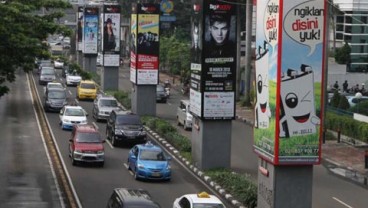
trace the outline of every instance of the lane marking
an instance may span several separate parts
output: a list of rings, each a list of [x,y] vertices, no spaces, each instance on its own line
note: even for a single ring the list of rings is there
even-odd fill
[[[75,98],[75,102],[78,106],[79,105],[79,101],[76,99]]]
[[[341,204],[349,208],[353,208],[353,207],[347,204],[335,197],[332,197],[332,198]]]
[[[71,96],[72,94],[72,93],[69,89],[68,91]]]
[[[109,145],[111,149],[114,149],[113,145],[112,145],[108,139],[105,140],[108,145]]]
[[[99,129],[98,125],[94,122],[92,122],[93,125],[98,131]]]
[[[169,102],[167,102],[168,105],[173,105]]]

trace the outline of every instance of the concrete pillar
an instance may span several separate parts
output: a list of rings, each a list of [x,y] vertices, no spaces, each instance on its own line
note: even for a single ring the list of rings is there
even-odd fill
[[[230,168],[231,164],[231,130],[232,120],[202,120],[194,117],[194,123],[192,131],[192,137],[191,141],[192,145],[192,154],[193,164],[197,167],[203,170],[215,168]]]
[[[93,55],[88,54],[84,54],[83,59],[83,65],[82,65],[84,70],[90,72],[96,72],[97,70],[96,66],[97,58],[97,54],[91,54]]]
[[[82,51],[77,51],[77,62],[79,66],[83,67],[83,55]]]
[[[312,208],[312,197],[313,175],[313,165],[298,165],[276,166],[260,158],[259,159],[258,182],[258,196],[257,207],[268,208]]]
[[[132,94],[131,101],[131,110],[132,112],[141,116],[156,116],[156,85],[137,85],[133,84]]]
[[[103,91],[110,90],[118,90],[119,88],[119,67],[104,67],[102,68],[101,77],[101,86]]]

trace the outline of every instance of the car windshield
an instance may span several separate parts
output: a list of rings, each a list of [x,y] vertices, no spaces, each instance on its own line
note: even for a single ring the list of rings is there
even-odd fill
[[[85,116],[84,111],[81,109],[66,109],[65,114],[65,116]]]
[[[63,86],[61,84],[57,83],[48,83],[48,88],[63,88]]]
[[[54,75],[55,74],[53,69],[43,69],[42,68],[41,75]]]
[[[164,87],[160,85],[157,85],[157,88],[156,88],[158,92],[164,92]]]
[[[84,89],[95,89],[95,85],[91,83],[81,83],[80,87]]]
[[[101,138],[100,134],[96,132],[79,132],[77,135],[76,140],[77,142],[84,143],[100,143],[102,141]]]
[[[100,103],[101,106],[104,107],[117,107],[118,105],[116,100],[101,100]]]
[[[119,125],[141,125],[141,122],[139,117],[135,115],[125,115],[123,116],[118,116],[116,120],[116,124]]]
[[[210,204],[198,203],[194,203],[193,206],[193,208],[224,208],[224,205],[220,204]]]
[[[65,99],[66,97],[66,95],[64,91],[49,91],[48,93],[48,97],[52,99]]]
[[[142,150],[140,154],[140,159],[143,160],[160,161],[166,161],[166,158],[163,152],[159,150]]]

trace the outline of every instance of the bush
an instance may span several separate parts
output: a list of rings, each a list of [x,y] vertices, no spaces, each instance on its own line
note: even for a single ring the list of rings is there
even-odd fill
[[[350,105],[346,97],[347,96],[341,95],[340,96],[339,101],[338,108],[345,110],[349,109],[350,107]]]
[[[248,175],[242,174],[236,174],[228,170],[222,169],[215,169],[204,172],[205,174],[212,178],[219,185],[230,192],[236,198],[244,205],[250,208],[255,208],[257,205],[257,185],[252,182],[251,181]]]
[[[348,110],[355,113],[357,113],[368,116],[368,101],[362,101],[364,102],[360,102],[353,107],[352,107]]]
[[[114,91],[113,95],[118,101],[119,102],[127,109],[131,109],[131,101],[129,93],[124,91]]]
[[[341,97],[338,91],[334,91],[334,94],[332,98],[331,97],[330,105],[336,108],[338,107],[340,101],[340,97]]]

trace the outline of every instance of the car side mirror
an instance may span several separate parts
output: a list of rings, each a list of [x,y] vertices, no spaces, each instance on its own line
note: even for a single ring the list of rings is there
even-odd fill
[[[58,114],[63,115],[63,111],[59,111],[61,112]]]
[[[183,112],[187,112],[186,111],[185,107],[184,109],[182,109]]]
[[[167,156],[167,160],[172,160],[171,156]]]
[[[69,139],[69,142],[73,142],[73,139]]]

